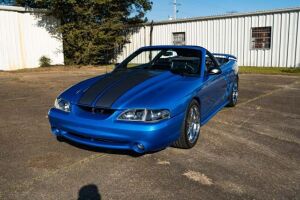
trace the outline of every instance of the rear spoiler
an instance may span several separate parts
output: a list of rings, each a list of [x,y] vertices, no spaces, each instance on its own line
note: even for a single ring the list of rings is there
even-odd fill
[[[221,57],[231,60],[235,60],[236,61],[237,59],[238,58],[234,56],[229,54],[214,53],[212,55],[216,57]]]

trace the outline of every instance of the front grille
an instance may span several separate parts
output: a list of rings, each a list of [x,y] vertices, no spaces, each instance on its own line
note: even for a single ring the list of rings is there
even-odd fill
[[[116,111],[112,109],[100,108],[98,108],[86,106],[80,106],[78,107],[86,112],[97,114],[108,115],[114,114],[113,113]]]
[[[124,144],[127,142],[123,141],[116,141],[107,139],[99,138],[92,137],[79,134],[75,133],[72,133],[68,132],[68,134],[74,137],[75,137],[87,140],[99,142],[105,143],[120,144]]]

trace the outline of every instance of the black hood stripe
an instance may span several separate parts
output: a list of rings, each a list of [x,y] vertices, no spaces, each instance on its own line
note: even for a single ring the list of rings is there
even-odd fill
[[[123,75],[124,77],[124,73],[113,73],[106,75],[106,76],[98,81],[93,85],[89,88],[88,88],[80,99],[78,103],[81,105],[91,105],[100,93],[106,88],[116,81],[119,80]]]
[[[117,84],[116,84],[101,96],[97,102],[95,106],[98,107],[106,108],[110,108],[114,102],[129,90],[134,87],[147,80],[157,75],[148,71],[140,71],[138,72],[133,74],[124,79]]]

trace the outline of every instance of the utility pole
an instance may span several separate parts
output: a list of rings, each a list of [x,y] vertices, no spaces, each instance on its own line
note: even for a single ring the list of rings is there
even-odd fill
[[[177,6],[181,6],[179,5],[181,4],[177,3],[177,0],[173,0],[173,19],[176,20],[177,19],[177,15],[178,11]]]
[[[173,19],[176,20],[177,18],[177,0],[174,0],[173,3]]]

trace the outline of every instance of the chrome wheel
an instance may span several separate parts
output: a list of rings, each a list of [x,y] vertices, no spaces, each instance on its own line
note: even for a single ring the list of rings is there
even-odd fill
[[[197,139],[199,135],[200,129],[200,115],[199,110],[197,106],[198,105],[193,105],[190,109],[188,114],[187,121],[187,128],[186,126],[187,133],[187,137],[189,142],[193,144]]]
[[[187,149],[189,149],[193,147],[197,142],[200,132],[200,117],[201,119],[200,112],[200,106],[197,100],[193,99],[188,106],[186,111],[181,130],[180,136],[173,144],[173,146],[180,148]]]
[[[232,93],[232,100],[235,105],[238,99],[238,83],[236,82],[235,81],[233,86]]]

